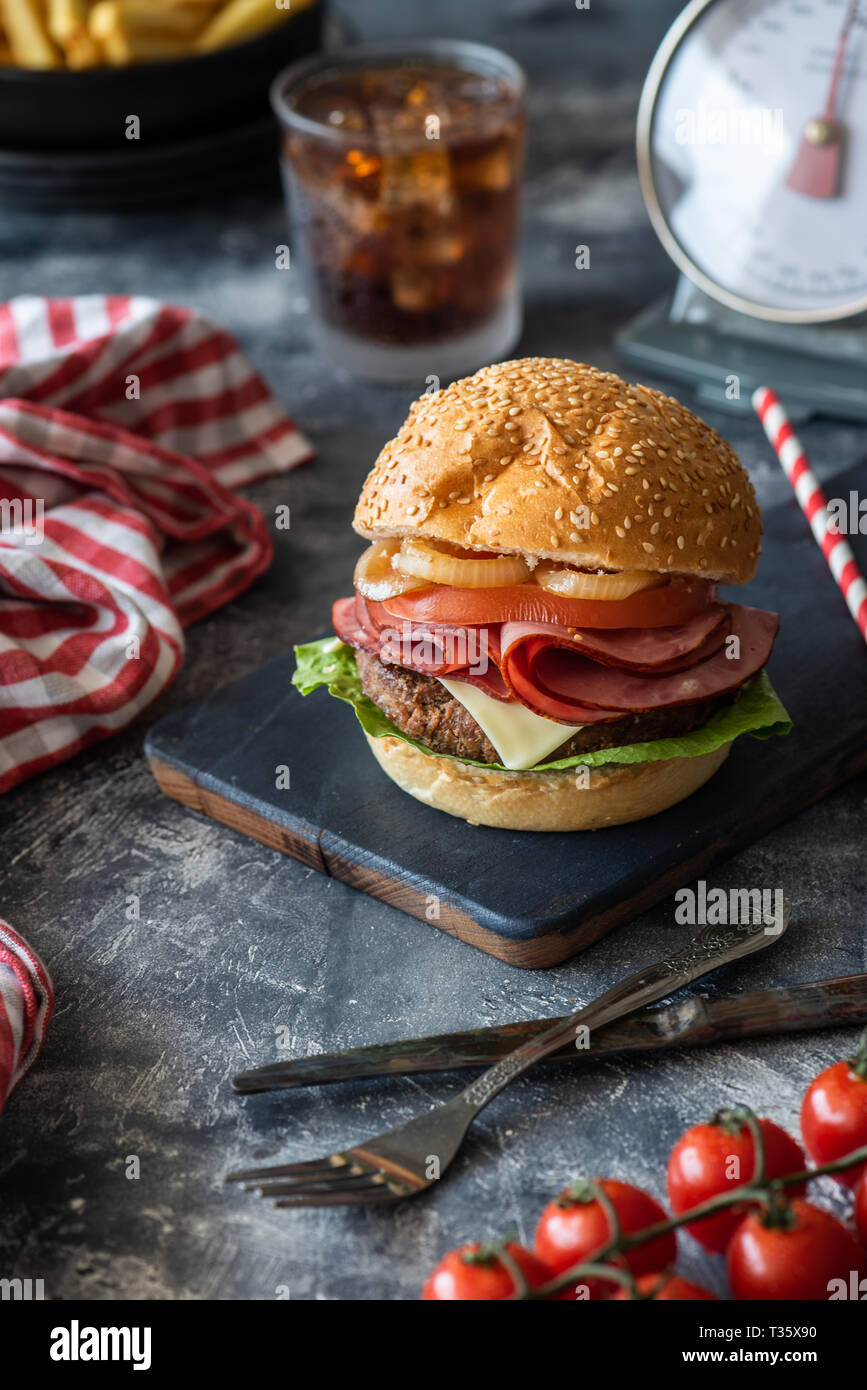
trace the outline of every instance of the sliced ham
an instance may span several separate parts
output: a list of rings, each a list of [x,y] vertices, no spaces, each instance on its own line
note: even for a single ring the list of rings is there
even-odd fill
[[[565,647],[602,664],[640,672],[676,670],[702,660],[720,647],[731,627],[731,605],[714,604],[676,627],[645,629],[594,629],[566,628],[561,625],[508,622],[500,625],[499,650],[505,655],[517,644],[537,637],[544,638],[548,644]]]
[[[516,698],[528,708],[545,717],[572,726],[614,720],[622,717],[622,711],[584,704],[577,698],[572,699],[560,698],[549,691],[540,689],[537,681],[527,662],[526,647],[521,643],[504,663],[505,682]],[[585,658],[576,658],[583,662]]]
[[[566,722],[580,723],[586,705],[606,711],[643,712],[686,704],[731,693],[759,671],[768,661],[779,624],[778,615],[730,604],[731,631],[728,637],[738,639],[740,651],[737,657],[729,655],[730,640],[712,656],[685,670],[663,675],[639,674],[606,666],[552,644],[547,638],[537,637],[513,647],[504,657],[502,670],[507,684],[514,690],[516,697],[540,714]]]
[[[513,703],[515,698],[503,678],[498,667],[494,662],[489,662],[486,672],[482,673],[476,668],[466,667],[449,672],[449,678],[458,681],[466,682],[475,686],[491,697],[506,703]]]
[[[395,619],[382,604],[356,596],[335,602],[332,618],[337,635],[348,644],[425,675],[444,676],[474,684],[497,700],[516,700],[544,717],[574,726],[623,718],[624,712],[639,713],[716,698],[734,692],[767,663],[779,625],[778,615],[737,605],[714,603],[676,627],[644,629],[577,629],[549,623],[505,622],[501,624],[462,626]],[[739,656],[730,656],[730,637],[738,638]]]
[[[399,621],[388,614],[381,603],[366,600],[359,594],[354,598],[338,600],[333,607],[332,619],[336,634],[348,644],[373,653],[383,661],[430,675],[454,675],[456,679],[468,666],[474,675],[484,676],[497,659],[496,628],[492,634],[486,628]],[[498,692],[497,698],[510,698],[497,671],[490,683]]]
[[[332,606],[332,625],[337,636],[346,644],[378,655],[381,640],[375,629],[370,634],[361,620],[355,597],[339,599]]]

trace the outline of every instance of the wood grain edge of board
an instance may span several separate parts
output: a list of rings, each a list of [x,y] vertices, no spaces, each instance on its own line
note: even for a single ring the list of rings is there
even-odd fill
[[[611,930],[648,909],[678,887],[710,868],[714,863],[829,793],[844,781],[867,768],[867,746],[841,769],[830,762],[806,786],[775,804],[759,801],[752,815],[744,818],[733,835],[708,845],[644,885],[637,893],[594,915],[587,915],[573,926],[530,939],[509,940],[450,904],[441,904],[439,918],[428,916],[429,895],[409,884],[383,875],[372,865],[349,860],[321,843],[321,831],[312,840],[278,825],[259,814],[199,785],[190,775],[152,753],[148,761],[161,791],[178,802],[342,882],[401,910],[515,967],[533,969],[557,966],[593,944]]]
[[[165,795],[198,812],[291,857],[320,872],[328,873],[316,838],[310,839],[292,831],[200,785],[192,776],[152,753],[149,758],[150,769],[160,789]]]
[[[312,840],[276,824],[260,814],[202,786],[187,773],[153,753],[149,759],[151,770],[161,791],[181,804],[347,884],[510,964],[530,968],[559,963],[581,947],[565,944],[560,933],[549,939],[558,943],[551,949],[545,950],[544,939],[533,942],[508,942],[464,912],[448,904],[441,904],[439,918],[429,917],[429,895],[404,882],[384,876],[372,866],[349,860],[321,844],[320,835]]]

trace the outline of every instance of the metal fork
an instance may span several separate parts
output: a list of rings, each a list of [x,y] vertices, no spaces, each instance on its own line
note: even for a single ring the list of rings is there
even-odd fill
[[[585,1029],[598,1028],[643,1006],[658,1001],[721,966],[760,950],[781,937],[789,924],[790,904],[786,901],[782,924],[772,928],[764,923],[707,927],[681,951],[637,972],[595,1000],[523,1044],[486,1071],[451,1100],[362,1144],[313,1160],[239,1170],[226,1175],[226,1182],[241,1182],[245,1189],[274,1200],[278,1208],[389,1204],[415,1195],[439,1180],[453,1160],[474,1118],[501,1090],[533,1064],[572,1041],[581,1046]]]

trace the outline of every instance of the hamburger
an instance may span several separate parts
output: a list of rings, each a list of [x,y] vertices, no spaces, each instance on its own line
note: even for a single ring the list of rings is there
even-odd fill
[[[722,600],[717,586],[746,584],[755,573],[761,547],[762,519],[749,478],[729,444],[675,399],[583,364],[557,359],[530,358],[496,364],[415,401],[398,435],[385,446],[363,485],[352,526],[368,543],[355,568],[354,594],[336,600],[332,615],[335,636],[296,648],[295,683],[304,695],[322,685],[354,707],[376,762],[399,787],[426,804],[473,823],[518,830],[575,831],[625,823],[661,812],[695,791],[722,766],[736,736],[788,732],[789,720],[764,671],[778,630],[778,615]]]

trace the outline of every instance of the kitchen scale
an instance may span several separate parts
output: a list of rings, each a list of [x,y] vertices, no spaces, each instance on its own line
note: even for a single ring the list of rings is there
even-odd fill
[[[637,129],[637,160],[642,191],[655,232],[681,272],[676,291],[643,312],[615,338],[619,354],[633,366],[692,383],[701,399],[723,410],[749,414],[754,387],[772,385],[793,421],[816,414],[867,421],[867,0],[692,0],[670,29],[652,63],[641,95]]]

